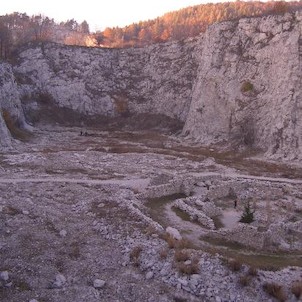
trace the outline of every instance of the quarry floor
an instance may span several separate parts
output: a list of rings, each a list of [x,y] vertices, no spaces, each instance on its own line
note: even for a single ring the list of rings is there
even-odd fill
[[[217,253],[193,248],[194,244],[185,247],[192,260],[197,257],[199,270],[190,275],[180,272],[175,261],[176,250],[168,246],[161,233],[153,228],[145,214],[140,215],[136,205],[137,200],[148,186],[164,183],[168,179],[193,175],[231,175],[235,177],[261,179],[276,182],[301,184],[302,180],[302,168],[260,160],[258,154],[253,152],[242,154],[231,152],[220,152],[216,149],[205,148],[181,138],[156,132],[102,131],[95,129],[44,127],[35,130],[33,137],[28,142],[18,143],[14,151],[0,154],[0,302],[35,301],[41,302],[104,301],[275,301],[262,290],[264,282],[277,282],[284,286],[288,301],[297,301],[290,289],[293,282],[302,280],[302,267],[286,267],[276,271],[259,271],[248,286],[243,286],[241,280],[248,270],[248,266],[243,266],[239,272],[233,271]],[[169,220],[177,225],[179,217],[173,216]],[[228,215],[237,217],[233,210]]]

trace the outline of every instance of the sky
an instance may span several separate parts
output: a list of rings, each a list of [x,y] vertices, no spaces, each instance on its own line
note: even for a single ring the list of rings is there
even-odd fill
[[[0,15],[10,14],[14,12],[25,13],[28,15],[42,14],[53,19],[57,22],[66,21],[73,18],[79,23],[85,20],[89,23],[91,31],[102,30],[108,27],[120,26],[121,27],[137,22],[155,18],[160,16],[167,12],[194,5],[205,3],[205,0],[118,0],[6,0],[2,0],[0,7]],[[223,2],[218,0],[212,0],[209,2]]]

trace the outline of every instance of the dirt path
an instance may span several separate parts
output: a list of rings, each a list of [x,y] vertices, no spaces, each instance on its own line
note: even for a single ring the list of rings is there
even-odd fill
[[[95,185],[110,184],[114,184],[139,189],[143,189],[147,187],[151,179],[139,179],[141,178],[133,179],[110,179],[106,180],[86,179],[63,178],[53,177],[46,177],[44,178],[0,178],[0,183],[65,183],[80,184]]]
[[[283,178],[279,178],[260,176],[248,175],[233,173],[221,173],[211,172],[208,172],[204,173],[194,173],[192,174],[196,177],[205,177],[209,176],[224,177],[234,178],[241,179],[247,179],[264,181],[275,182],[285,183],[294,184],[302,184],[302,180],[294,179]]]
[[[147,178],[119,179],[108,179],[104,180],[92,179],[78,179],[74,178],[54,177],[43,177],[32,178],[29,177],[25,178],[0,178],[0,183],[25,183],[23,182],[32,183],[49,182],[66,183],[89,184],[95,185],[102,184],[111,184],[124,185],[132,187],[136,187],[145,188],[149,185],[151,179]],[[205,173],[189,173],[193,176],[198,177],[209,177],[213,176],[220,177],[225,177],[243,179],[247,179],[264,181],[285,183],[294,184],[302,184],[302,180],[282,178],[278,178],[259,176],[248,175],[232,173],[203,172]]]

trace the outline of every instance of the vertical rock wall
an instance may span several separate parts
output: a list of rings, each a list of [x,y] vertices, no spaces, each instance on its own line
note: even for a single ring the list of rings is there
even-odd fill
[[[301,152],[301,88],[301,13],[295,15],[287,14],[283,16],[270,16],[262,18],[256,18],[242,19],[238,21],[221,23],[210,27],[202,41],[202,52],[200,56],[198,74],[193,91],[192,102],[183,133],[205,144],[224,143],[235,146],[260,148],[267,151],[268,156],[277,158],[279,157],[291,159],[298,158]]]
[[[20,99],[18,89],[11,65],[6,63],[0,63],[0,150],[6,150],[11,148],[13,140],[9,129],[11,125],[12,126],[16,126],[20,128],[25,128],[29,129],[30,127],[26,124]]]
[[[196,71],[196,65],[193,58],[196,39],[191,39],[186,42],[174,42],[157,44],[143,48],[119,49],[108,49],[77,47],[71,47],[50,43],[27,48],[19,54],[19,63],[14,70],[22,77],[21,93],[26,100],[37,101],[37,105],[42,104],[38,97],[47,95],[53,104],[61,108],[68,108],[80,113],[88,115],[103,115],[109,117],[114,117],[130,113],[144,113],[163,114],[184,121],[189,109],[191,98],[192,86]]]

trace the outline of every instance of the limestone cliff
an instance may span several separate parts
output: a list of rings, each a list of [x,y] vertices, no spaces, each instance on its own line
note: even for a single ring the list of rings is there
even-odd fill
[[[122,49],[108,49],[77,47],[69,47],[50,43],[28,48],[19,54],[20,62],[16,70],[22,80],[22,95],[34,108],[41,106],[41,98],[51,102],[62,108],[68,108],[87,115],[101,115],[114,117],[134,113],[154,113],[164,114],[184,121],[187,115],[191,101],[192,85],[192,80],[195,76],[196,67],[193,60],[195,40],[191,40],[187,43],[175,42],[154,45],[144,48]],[[33,104],[34,100],[39,102]]]
[[[25,128],[29,129],[29,126],[26,124],[21,103],[16,82],[11,65],[5,63],[1,63],[0,66],[0,150],[6,150],[12,147],[12,135],[11,131],[16,130],[20,128]]]
[[[301,33],[302,13],[280,15],[260,18],[248,18],[212,25],[202,36],[182,42],[172,42],[154,45],[144,48],[120,49],[95,49],[63,46],[52,44],[44,44],[27,47],[19,53],[19,61],[15,69],[19,79],[22,98],[28,111],[38,110],[44,102],[90,116],[105,116],[116,117],[122,115],[144,113],[163,114],[185,122],[183,134],[204,144],[224,143],[228,146],[239,148],[243,147],[263,149],[268,157],[292,159],[301,159],[301,130],[302,125],[301,110],[301,74],[302,38]]]
[[[206,144],[226,142],[235,145],[250,146],[266,150],[268,156],[281,157],[291,159],[299,157],[301,152],[301,121],[302,89],[301,84],[302,67],[301,63],[302,53],[301,19],[302,15],[297,13],[296,15],[272,16],[261,18],[242,19],[235,22],[226,22],[210,27],[201,41],[202,45],[202,52],[199,59],[198,75],[193,90],[192,102],[183,132]]]

